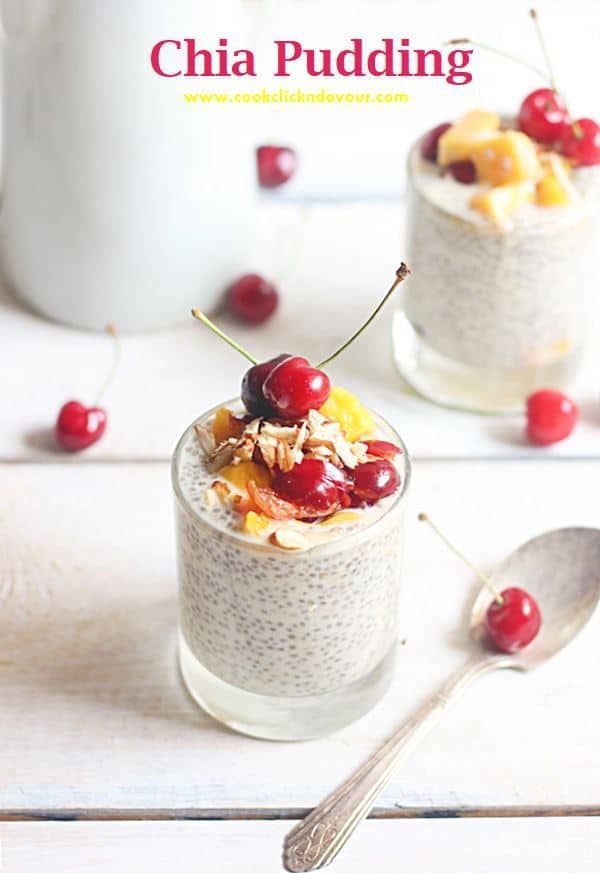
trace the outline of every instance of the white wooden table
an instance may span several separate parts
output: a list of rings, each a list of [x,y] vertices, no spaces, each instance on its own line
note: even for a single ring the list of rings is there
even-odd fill
[[[168,456],[181,430],[199,411],[236,393],[244,363],[195,324],[158,334],[124,337],[122,372],[105,400],[111,419],[106,438],[86,454],[68,458],[53,449],[47,432],[61,403],[72,396],[90,400],[110,358],[109,340],[50,324],[25,311],[4,292],[0,299],[0,349],[3,357],[0,404],[0,836],[6,873],[161,870],[176,862],[180,871],[279,871],[280,843],[288,827],[350,772],[470,651],[462,628],[477,583],[416,519],[417,511],[427,508],[482,565],[492,567],[506,552],[536,533],[567,524],[600,524],[600,384],[591,365],[575,390],[585,418],[572,440],[542,452],[523,443],[521,417],[490,419],[435,409],[405,391],[390,362],[388,316],[334,369],[335,381],[354,389],[399,427],[416,458],[401,618],[402,646],[393,690],[371,714],[332,737],[302,744],[275,744],[243,738],[223,729],[191,703],[177,673],[175,655],[176,601]],[[400,770],[334,869],[450,873],[459,869],[556,873],[597,871],[600,859],[600,774],[598,678],[600,615],[559,659],[532,675],[497,674],[481,681]],[[288,350],[315,355],[336,345],[386,288],[401,257],[400,207],[392,204],[310,207],[298,268],[283,281],[284,305],[274,322],[259,331],[237,331],[259,355]],[[284,249],[291,207],[273,206],[263,210],[265,247],[254,266],[274,276],[284,267],[273,254]]]

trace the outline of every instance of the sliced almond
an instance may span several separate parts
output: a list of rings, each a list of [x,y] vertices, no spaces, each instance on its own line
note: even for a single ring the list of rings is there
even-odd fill
[[[207,454],[211,453],[215,448],[215,440],[211,430],[205,426],[200,424],[194,424],[194,431],[202,449]]]
[[[274,532],[271,536],[271,542],[282,549],[292,551],[297,550],[301,550],[307,547],[308,541],[303,534],[293,529],[286,527],[282,527]]]

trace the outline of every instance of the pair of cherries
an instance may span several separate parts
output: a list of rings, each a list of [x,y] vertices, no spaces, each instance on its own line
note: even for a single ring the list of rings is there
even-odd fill
[[[287,420],[296,420],[303,417],[312,409],[319,409],[328,399],[331,387],[329,378],[322,370],[311,366],[306,358],[283,353],[273,358],[253,366],[244,375],[241,388],[241,398],[248,412],[253,416],[272,417]]]
[[[273,490],[290,502],[315,509],[315,514],[328,514],[341,507],[371,505],[395,492],[401,484],[399,472],[390,459],[401,451],[396,445],[382,441],[372,441],[368,446],[369,454],[375,455],[375,460],[363,463],[351,471],[338,468],[330,462],[306,457],[287,472],[278,471],[273,482]]]
[[[555,148],[579,167],[600,164],[600,126],[591,118],[582,118],[572,121],[564,101],[554,89],[543,88],[536,90],[527,96],[521,105],[518,116],[519,129],[538,142]]]

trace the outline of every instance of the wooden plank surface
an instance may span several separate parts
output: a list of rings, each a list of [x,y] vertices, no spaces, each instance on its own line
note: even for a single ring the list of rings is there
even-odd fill
[[[414,517],[427,508],[483,566],[491,567],[509,550],[541,530],[572,524],[597,524],[600,465],[592,462],[551,462],[534,463],[417,462],[409,525],[400,634],[404,639],[394,685],[386,700],[355,725],[320,741],[288,745],[249,740],[225,730],[196,708],[181,686],[175,659],[176,600],[168,465],[162,464],[6,465],[0,467],[0,700],[0,814],[74,810],[189,811],[310,807],[343,778],[467,656],[469,649],[462,627],[476,584],[469,574]],[[600,806],[600,770],[597,753],[598,695],[594,692],[600,649],[598,615],[577,641],[551,664],[528,677],[510,673],[486,677],[457,705],[395,777],[378,804],[384,810],[447,811],[496,807]]]
[[[320,360],[355,330],[386,290],[403,255],[403,207],[401,203],[308,205],[305,209],[288,204],[265,204],[259,212],[261,244],[249,269],[260,271],[277,282],[283,295],[280,310],[270,323],[257,329],[221,321],[255,356],[267,358],[286,350]],[[183,328],[124,337],[121,370],[104,400],[111,419],[104,439],[85,454],[69,458],[76,463],[92,459],[167,459],[182,430],[201,412],[237,394],[246,362],[183,312]],[[572,393],[582,406],[582,420],[573,438],[542,451],[524,443],[522,416],[498,419],[439,409],[408,393],[391,360],[391,322],[394,307],[392,303],[355,347],[329,368],[334,381],[355,391],[370,405],[390,420],[400,431],[415,457],[600,457],[600,409],[598,380],[600,343],[591,344],[592,357]],[[65,460],[55,452],[50,428],[62,403],[73,397],[91,403],[109,365],[112,351],[108,337],[75,331],[43,320],[21,308],[5,290],[0,292],[0,348],[7,362],[18,362],[18,367],[7,368],[0,394],[0,459]]]
[[[175,866],[182,873],[206,870],[212,873],[239,873],[243,870],[259,870],[263,873],[281,871],[280,856],[282,840],[292,825],[288,822],[264,822],[44,823],[0,824],[0,836],[5,873],[80,873],[84,870],[117,873],[160,873]],[[331,869],[337,873],[365,873],[371,869],[381,873],[423,873],[454,873],[463,869],[482,873],[563,873],[572,869],[580,873],[596,873],[600,860],[600,819],[572,818],[559,820],[529,819],[370,821],[363,823]]]

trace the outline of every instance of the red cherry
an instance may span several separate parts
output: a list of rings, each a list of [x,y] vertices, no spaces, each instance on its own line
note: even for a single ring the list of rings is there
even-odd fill
[[[363,442],[367,446],[368,454],[374,456],[384,458],[391,460],[402,452],[400,447],[390,442],[379,440],[371,440]]]
[[[100,407],[87,407],[79,402],[73,400],[64,404],[59,413],[55,426],[55,436],[58,443],[63,449],[72,452],[80,451],[90,446],[101,438],[106,428],[107,416],[105,410]]]
[[[295,420],[304,416],[312,409],[319,409],[328,399],[330,391],[330,380],[324,372],[309,365],[305,358],[290,357],[274,367],[266,378],[263,385],[263,394],[267,402],[277,416],[283,419]]]
[[[600,126],[590,118],[581,118],[566,127],[561,140],[561,150],[564,155],[578,165],[583,166],[596,165],[600,163]]]
[[[273,488],[276,492],[292,502],[322,510],[333,509],[340,504],[342,496],[350,490],[352,483],[348,476],[341,470],[331,463],[317,459],[305,458],[288,472],[278,472],[275,476],[273,483]]]
[[[486,612],[485,625],[488,632],[496,647],[502,652],[513,653],[528,645],[538,634],[541,624],[541,614],[538,606],[534,598],[524,590],[516,587],[506,588],[501,593],[503,604],[493,601]]]
[[[401,482],[400,475],[396,467],[390,460],[384,458],[360,464],[352,473],[353,482],[352,493],[355,500],[372,503],[392,494],[397,490]]]
[[[568,124],[568,113],[566,107],[561,98],[554,90],[547,88],[541,88],[531,93],[526,97],[521,105],[518,116],[518,125],[520,130],[538,142],[552,145],[561,140],[565,128]]]
[[[262,363],[253,366],[248,369],[243,378],[241,388],[241,398],[248,412],[253,415],[267,417],[275,415],[274,411],[265,398],[263,392],[263,386],[266,378],[275,367],[283,361],[292,358],[290,354],[283,353]],[[304,359],[297,359],[302,361],[308,365],[308,361]]]
[[[554,390],[544,389],[531,394],[527,401],[527,437],[530,443],[541,446],[548,445],[564,439],[570,435],[578,420],[579,410],[576,404],[566,395]]]
[[[247,274],[236,280],[227,291],[226,301],[230,312],[240,320],[249,324],[260,324],[269,318],[277,308],[279,296],[274,286],[257,274]]]
[[[297,164],[297,156],[294,150],[288,147],[268,146],[264,145],[257,148],[257,159],[259,183],[263,187],[272,188],[280,186],[289,180],[296,170]]]
[[[447,169],[455,180],[462,184],[472,184],[476,178],[476,169],[474,163],[468,159],[463,161],[455,162],[448,165]]]
[[[438,145],[439,140],[443,133],[451,127],[451,123],[442,123],[425,134],[421,141],[420,148],[421,156],[426,160],[432,163],[437,163]]]

